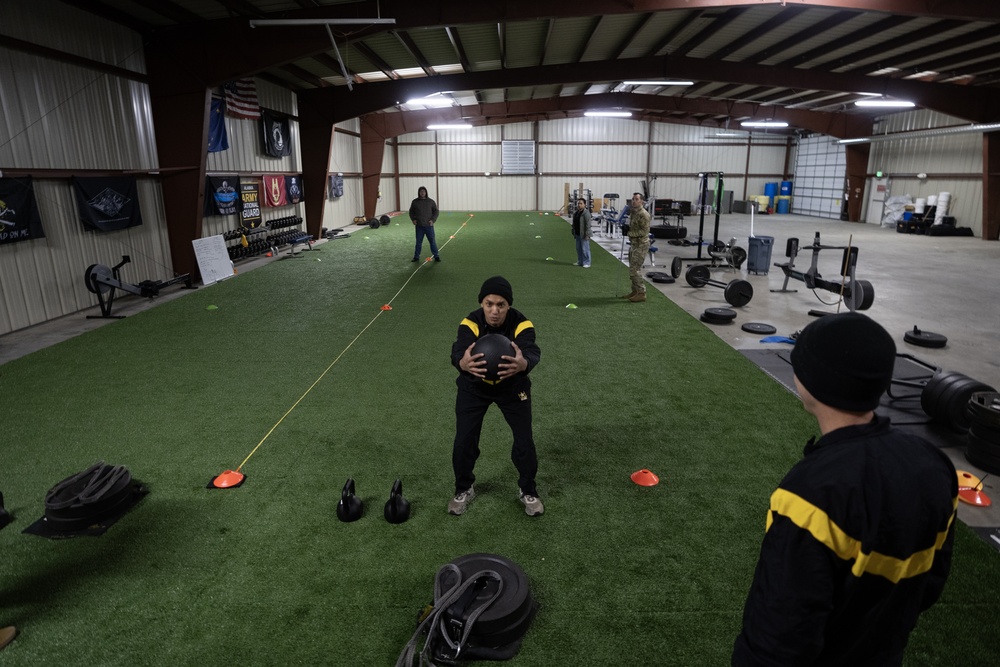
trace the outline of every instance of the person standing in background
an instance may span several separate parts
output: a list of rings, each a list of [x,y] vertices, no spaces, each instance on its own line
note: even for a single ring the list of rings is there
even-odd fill
[[[586,207],[586,201],[582,198],[577,200],[576,210],[573,216],[572,223],[572,233],[575,238],[578,260],[574,265],[589,269],[591,265],[590,239],[592,234],[591,227],[591,223],[592,217],[590,212]]]
[[[409,216],[415,227],[416,241],[412,262],[417,262],[420,256],[424,237],[428,239],[431,251],[435,261],[441,262],[435,236],[434,225],[439,215],[439,211],[435,201],[429,197],[427,189],[422,186],[418,190],[418,197],[412,201],[409,210]]]
[[[630,204],[628,236],[630,244],[629,253],[629,271],[632,288],[631,293],[623,297],[632,302],[646,302],[646,290],[641,271],[650,246],[649,238],[651,215],[644,207],[643,194],[635,192]]]

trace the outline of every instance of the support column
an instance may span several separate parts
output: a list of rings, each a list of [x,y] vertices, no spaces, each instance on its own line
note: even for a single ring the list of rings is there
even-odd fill
[[[1000,132],[983,133],[983,143],[982,228],[981,239],[986,240],[1000,240]]]
[[[385,122],[381,114],[371,114],[360,117],[362,170],[364,201],[364,212],[366,219],[371,219],[376,214],[379,187],[385,147],[386,133]]]
[[[849,144],[845,146],[846,158],[846,178],[849,198],[848,203],[848,220],[854,222],[860,222],[864,199],[868,165],[870,154],[870,144]]]
[[[150,78],[150,97],[160,170],[160,181],[164,204],[173,271],[177,274],[189,273],[193,276],[200,276],[191,240],[202,237],[203,209],[211,91],[203,82],[178,73],[172,61],[156,52],[146,52]]]
[[[326,210],[326,192],[332,148],[335,135],[332,114],[326,111],[327,106],[305,93],[299,93],[299,109],[300,151],[302,160],[303,182],[307,196],[304,202],[306,217],[306,232],[316,238],[320,237]]]

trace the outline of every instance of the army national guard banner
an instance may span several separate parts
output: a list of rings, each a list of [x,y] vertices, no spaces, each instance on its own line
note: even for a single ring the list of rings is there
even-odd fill
[[[240,180],[241,218],[241,226],[246,229],[252,229],[258,227],[262,222],[260,188],[260,180],[255,178],[246,178]]]
[[[71,177],[77,200],[80,218],[85,230],[106,232],[119,230],[143,224],[137,194],[137,182],[134,176],[120,177]]]
[[[45,237],[42,226],[33,190],[32,177],[23,178],[0,178],[0,244],[4,244]]]

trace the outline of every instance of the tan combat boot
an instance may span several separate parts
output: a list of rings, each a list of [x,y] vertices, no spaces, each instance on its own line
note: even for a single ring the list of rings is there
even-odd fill
[[[638,292],[629,298],[629,301],[634,303],[641,302],[646,302],[646,292]]]

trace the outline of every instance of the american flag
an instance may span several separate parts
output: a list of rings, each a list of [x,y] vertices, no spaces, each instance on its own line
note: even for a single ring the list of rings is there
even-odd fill
[[[258,101],[256,86],[252,77],[226,82],[223,87],[225,92],[226,108],[228,114],[232,117],[250,119],[260,119],[261,111]]]

